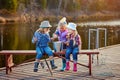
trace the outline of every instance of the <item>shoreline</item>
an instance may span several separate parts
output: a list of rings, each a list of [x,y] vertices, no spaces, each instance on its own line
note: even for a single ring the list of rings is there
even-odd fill
[[[0,23],[4,23],[15,22],[13,23],[18,22],[20,21],[19,17],[15,17],[9,18],[1,17],[0,15]]]
[[[25,23],[34,22],[40,22],[44,20],[49,20],[51,22],[55,22],[62,18],[64,16],[57,16],[53,15],[43,16],[36,17],[32,16],[32,17],[29,15],[25,16],[27,15],[22,15],[20,16],[7,16],[9,17],[0,16],[0,23],[10,23],[8,22],[12,23],[21,22]],[[120,18],[120,14],[116,15],[117,14],[105,14],[101,15],[97,14],[93,15],[95,14],[91,15],[87,15],[83,14],[85,15],[72,16],[68,15],[70,16],[66,16],[68,22],[73,22],[71,21],[76,22],[83,22],[98,21],[104,21],[119,20]]]

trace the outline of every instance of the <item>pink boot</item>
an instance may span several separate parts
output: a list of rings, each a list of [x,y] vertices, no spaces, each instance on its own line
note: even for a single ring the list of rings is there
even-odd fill
[[[69,62],[66,62],[66,69],[64,69],[68,71],[70,69]]]
[[[77,70],[77,63],[74,63],[73,70],[75,73]]]

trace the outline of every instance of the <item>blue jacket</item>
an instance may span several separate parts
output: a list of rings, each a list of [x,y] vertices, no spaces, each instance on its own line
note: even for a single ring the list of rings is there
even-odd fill
[[[37,38],[36,46],[43,47],[44,47],[48,46],[48,42],[52,41],[51,40],[49,34],[43,34],[39,32],[36,31],[34,34],[33,38],[32,39],[32,43],[35,43],[34,38],[34,37]]]

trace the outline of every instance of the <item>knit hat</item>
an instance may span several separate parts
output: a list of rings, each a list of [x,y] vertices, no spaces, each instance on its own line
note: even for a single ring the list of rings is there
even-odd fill
[[[41,28],[47,28],[52,27],[49,22],[50,21],[42,21],[40,25],[38,26]]]
[[[69,29],[76,30],[77,25],[74,23],[70,22],[70,24],[69,22],[67,28]]]
[[[66,17],[64,17],[59,21],[58,26],[59,27],[62,25],[67,26]]]

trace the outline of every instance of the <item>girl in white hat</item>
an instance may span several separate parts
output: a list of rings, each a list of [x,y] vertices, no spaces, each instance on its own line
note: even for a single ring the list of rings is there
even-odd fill
[[[66,35],[68,34],[67,25],[66,18],[64,17],[59,21],[58,26],[58,27],[53,36],[55,38],[59,38],[57,39],[63,43],[63,44],[62,48],[65,49],[66,49],[66,44],[64,44],[66,41],[67,40]],[[66,66],[66,60],[64,59],[62,59],[62,69],[61,67],[60,71],[64,71]],[[65,55],[62,55],[62,57],[65,57]]]
[[[52,69],[54,69],[58,67],[56,66],[55,66],[53,58],[53,53],[51,49],[48,45],[48,42],[52,41],[51,40],[49,34],[50,28],[52,27],[49,22],[50,21],[44,21],[42,22],[41,22],[40,26],[38,27],[40,27],[34,34],[33,38],[32,39],[32,43],[36,43],[36,54],[37,52],[36,56],[36,60],[34,64],[34,72],[37,72],[38,70],[38,68],[39,62],[45,52],[49,57],[51,59],[53,60],[50,60],[50,62]]]
[[[75,71],[76,73],[77,69],[77,62],[78,58],[77,60],[77,55],[79,51],[79,47],[81,44],[81,39],[79,34],[78,34],[76,29],[77,25],[76,24],[71,22],[72,23],[69,23],[67,27],[68,29],[68,33],[67,40],[66,45],[67,43],[66,56],[66,70],[69,70],[70,68],[69,62],[70,60],[70,55],[72,52],[73,60],[74,60],[73,65],[73,71]]]

